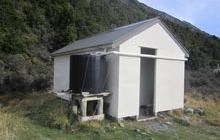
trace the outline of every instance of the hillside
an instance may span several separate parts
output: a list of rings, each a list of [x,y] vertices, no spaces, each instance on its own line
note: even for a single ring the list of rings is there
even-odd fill
[[[96,33],[105,31],[109,29],[153,17],[160,17],[179,39],[182,43],[190,52],[190,57],[187,63],[187,87],[194,87],[202,89],[203,93],[211,92],[215,93],[219,91],[220,81],[219,75],[216,76],[213,72],[213,68],[220,63],[220,39],[215,36],[210,35],[202,31],[196,27],[184,21],[181,21],[165,13],[159,11],[140,3],[136,0],[46,0],[36,0],[1,0],[0,3],[0,92],[10,91],[14,91],[18,90],[23,91],[36,90],[48,88],[51,86],[52,73],[52,61],[49,56],[49,53],[62,47],[76,40]]]

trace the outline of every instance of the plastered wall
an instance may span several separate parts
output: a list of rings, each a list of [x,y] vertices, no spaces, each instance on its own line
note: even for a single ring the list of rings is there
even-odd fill
[[[155,87],[154,107],[154,111],[157,112],[175,109],[183,107],[184,87],[184,61],[180,61],[166,60],[157,59],[155,62],[155,79],[154,83]],[[119,118],[131,116],[138,116],[139,112],[140,98],[140,81],[140,76],[142,76],[140,73],[140,57],[119,56],[119,81],[118,116]],[[140,48],[142,47],[153,48],[157,50],[156,53],[157,56],[170,57],[184,59],[185,55],[176,43],[159,24],[155,24],[155,25],[126,41],[120,45],[120,52],[125,53],[133,53],[140,54]],[[141,102],[143,103],[143,99]]]
[[[60,91],[64,90],[64,91],[69,89],[69,81],[70,77],[69,79],[70,73],[70,56],[68,55],[64,55],[66,56],[58,56],[54,58],[54,72],[53,87],[53,91]]]

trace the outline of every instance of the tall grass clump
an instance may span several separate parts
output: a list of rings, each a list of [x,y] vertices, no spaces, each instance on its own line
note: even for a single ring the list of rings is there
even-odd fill
[[[216,126],[220,126],[220,104],[219,99],[216,99],[216,97],[212,95],[208,95],[204,97],[205,96],[200,95],[199,97],[199,93],[196,92],[198,91],[194,91],[193,93],[188,94],[185,98],[186,101],[185,106],[188,107],[197,108],[201,108],[203,109],[205,113],[200,117],[207,121],[210,125]]]
[[[8,113],[15,113],[26,118],[39,125],[53,128],[64,129],[68,128],[70,124],[69,117],[69,111],[68,104],[65,102],[56,98],[54,95],[47,93],[31,93],[33,94],[28,94],[24,95],[24,94],[19,95],[18,93],[15,97],[15,95],[10,95],[0,98],[0,102],[4,102],[4,106],[2,110]]]
[[[9,113],[6,113],[0,112],[0,140],[14,140],[28,138],[30,134],[29,130],[28,132],[28,127],[24,118],[18,117],[17,115]]]

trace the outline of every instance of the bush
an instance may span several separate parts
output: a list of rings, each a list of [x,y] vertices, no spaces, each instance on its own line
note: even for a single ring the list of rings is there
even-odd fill
[[[14,55],[3,55],[2,57],[4,61],[0,61],[0,71],[1,69],[0,77],[1,75],[0,82],[0,92],[11,91],[25,91],[46,89],[46,88],[50,87],[51,84],[52,74],[51,64],[49,60],[49,62],[45,62],[42,60],[36,57],[30,57],[24,54],[18,54]]]
[[[0,62],[0,93],[2,88],[3,90],[4,85],[4,81],[5,73],[4,69],[5,65],[3,61],[1,59]]]
[[[218,75],[214,73],[213,69],[205,68],[201,69],[199,69],[195,71],[189,71],[189,70],[185,73],[187,73],[186,78],[186,82],[185,82],[187,86],[187,90],[193,89],[197,89],[198,91],[198,93],[202,93],[204,95],[217,95],[219,96],[220,91],[219,86],[220,88],[220,79]]]

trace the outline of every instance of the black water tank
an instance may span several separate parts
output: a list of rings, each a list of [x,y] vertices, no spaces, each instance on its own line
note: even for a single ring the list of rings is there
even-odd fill
[[[105,57],[103,56],[88,55],[90,54],[86,55],[72,55],[70,58],[70,88],[74,93],[89,92],[92,94],[104,92],[105,91],[104,87],[106,74],[106,64]]]

